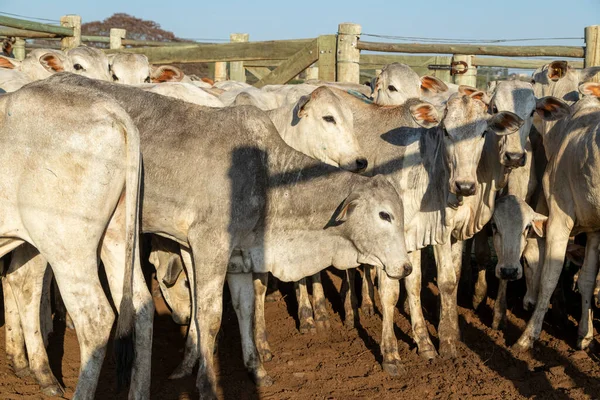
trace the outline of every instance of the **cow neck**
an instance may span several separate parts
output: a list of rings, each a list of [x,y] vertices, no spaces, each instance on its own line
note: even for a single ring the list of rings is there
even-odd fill
[[[271,110],[268,110],[267,113],[283,140],[291,147],[296,150],[315,158],[313,154],[310,154],[311,145],[307,141],[308,138],[300,134],[299,124],[301,123],[300,118],[294,115],[296,108],[296,103],[290,104]]]

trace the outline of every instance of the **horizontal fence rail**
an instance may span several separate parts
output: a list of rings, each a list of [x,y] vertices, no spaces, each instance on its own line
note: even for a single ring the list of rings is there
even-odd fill
[[[3,26],[31,31],[36,31],[36,32],[52,34],[63,36],[74,36],[74,29],[71,27],[58,26],[23,20],[5,16],[0,16],[0,25]]]
[[[488,46],[474,45],[452,44],[412,44],[371,42],[359,41],[357,45],[358,49],[362,50],[386,52],[415,53],[459,54],[502,56],[531,57],[545,56],[558,57],[583,58],[585,51],[585,47],[571,46]]]

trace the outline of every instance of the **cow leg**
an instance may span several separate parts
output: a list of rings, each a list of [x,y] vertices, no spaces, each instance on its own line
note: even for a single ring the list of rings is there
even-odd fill
[[[151,358],[154,306],[150,292],[147,287],[141,269],[136,262],[133,272],[133,305],[135,312],[135,356],[129,393],[129,399],[146,399],[150,397],[151,366]],[[123,283],[126,255],[124,236],[125,228],[120,222],[125,220],[120,218],[117,211],[108,226],[101,248],[101,256],[105,269],[113,303],[119,308],[123,294]]]
[[[539,292],[535,309],[523,333],[515,345],[513,346],[515,350],[525,350],[531,348],[541,332],[544,317],[549,305],[551,297],[559,279],[563,264],[570,233],[574,223],[573,219],[562,210],[559,206],[555,204],[550,211],[546,227],[547,236],[545,246],[543,270],[541,274],[543,278],[540,283]]]
[[[18,377],[22,378],[30,375],[29,363],[27,357],[24,333],[21,324],[18,305],[10,285],[7,278],[3,278],[2,283],[4,306],[5,332],[5,348],[7,357],[13,370]],[[4,260],[0,260],[0,264],[4,263]]]
[[[447,244],[434,246],[434,253],[436,258],[438,283],[440,294],[440,320],[438,326],[438,332],[440,343],[440,355],[447,356],[453,358],[457,356],[457,350],[456,346],[459,339],[458,312],[457,307],[457,293],[462,257],[463,242],[451,239]]]
[[[477,271],[477,280],[475,284],[473,296],[472,300],[474,309],[478,309],[482,302],[484,302],[487,295],[486,269],[491,259],[491,252],[488,240],[487,230],[483,229],[474,236],[473,240],[473,244],[475,251],[475,256]]]
[[[64,396],[64,391],[52,373],[45,347],[41,322],[44,317],[40,318],[40,307],[45,278],[48,283],[51,279],[51,274],[47,273],[47,262],[37,251],[34,247],[26,243],[14,251],[11,263],[6,277],[18,309],[23,331],[29,362],[29,367],[44,394],[50,396]]]
[[[581,349],[587,348],[593,339],[593,335],[594,331],[593,324],[592,298],[595,284],[595,280],[598,270],[598,247],[600,244],[600,232],[587,233],[587,242],[585,250],[585,257],[578,281],[578,286],[581,297],[581,303],[582,311],[578,329],[578,334],[577,347]]]
[[[394,330],[394,315],[399,296],[399,281],[389,278],[381,268],[377,268],[378,278],[378,289],[382,307],[382,337],[380,347],[383,359],[382,363],[382,367],[390,376],[398,376],[403,369],[398,349],[398,345]]]
[[[507,287],[508,281],[500,278],[499,283],[498,291],[494,307],[494,313],[493,318],[492,329],[498,330],[505,326],[506,322],[506,311],[507,307],[506,300]]]
[[[595,302],[596,307],[600,309],[600,270],[599,270],[595,280],[593,295]]]
[[[355,327],[356,317],[354,312],[357,303],[355,291],[355,279],[356,269],[352,268],[345,271],[346,279],[343,279],[342,284],[341,292],[344,299],[344,304],[345,316],[344,323],[345,327],[351,329]]]
[[[423,314],[420,295],[421,291],[421,281],[422,277],[421,264],[421,251],[417,250],[408,254],[413,268],[411,274],[404,278],[404,282],[407,292],[407,300],[410,310],[410,316],[414,340],[417,343],[419,355],[424,358],[429,360],[437,357],[437,352],[430,338]]]
[[[268,341],[268,337],[265,320],[264,311],[265,298],[267,290],[268,273],[253,273],[255,302],[254,301],[255,309],[255,326],[254,324],[255,331],[254,335],[257,348],[263,362],[271,361],[273,357]]]
[[[196,309],[196,301],[192,290],[191,303],[190,325],[188,329],[184,351],[184,357],[182,361],[170,375],[168,379],[178,379],[192,375],[193,369],[199,358],[198,353],[198,338],[197,327],[195,323]],[[195,283],[194,266],[191,253],[187,248],[180,246],[180,250],[183,263],[186,270],[190,289],[191,288],[195,288]]]
[[[312,281],[313,303],[314,317],[317,328],[322,330],[326,329],[327,330],[331,328],[328,312],[326,306],[326,301],[322,284],[321,277],[321,272],[315,274],[311,277]]]
[[[311,305],[306,285],[306,278],[302,278],[301,280],[294,283],[297,301],[298,303],[298,309],[299,329],[300,333],[304,334],[309,332],[313,334],[316,333],[316,328],[315,323],[313,317],[312,305]]]
[[[199,339],[198,346],[199,366],[196,383],[201,399],[216,399],[216,378],[213,361],[216,337],[220,329],[222,314],[223,288],[227,272],[227,267],[230,254],[228,248],[221,248],[212,243],[224,243],[221,238],[199,232],[190,232],[189,239],[192,246],[194,284],[193,299],[195,296],[195,319],[190,322],[196,325],[197,331],[196,335]]]
[[[231,294],[232,302],[234,308],[238,319],[241,339],[244,363],[250,375],[257,386],[268,386],[272,385],[273,381],[267,374],[262,364],[254,339],[254,312],[255,308],[254,301],[254,287],[252,273],[228,273],[227,280]]]
[[[523,258],[525,263],[524,273],[526,281],[526,293],[523,299],[523,308],[528,311],[534,309],[537,302],[539,286],[541,278],[545,245],[545,239],[537,237],[535,238],[528,238],[523,254]]]
[[[361,310],[364,315],[374,315],[374,285],[372,272],[375,272],[373,267],[368,265],[362,265],[363,271],[362,293],[362,297]]]

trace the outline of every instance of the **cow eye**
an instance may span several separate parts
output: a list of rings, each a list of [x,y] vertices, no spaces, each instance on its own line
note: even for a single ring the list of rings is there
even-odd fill
[[[494,103],[491,108],[492,108],[492,112],[493,114],[497,114],[498,113],[498,109],[496,105]]]
[[[325,116],[323,116],[323,120],[327,121],[325,122],[336,124],[336,122],[333,116],[329,115]]]
[[[379,213],[380,218],[383,220],[391,223],[392,217],[391,219],[391,215],[383,211]]]
[[[396,90],[395,86],[391,85],[389,85],[388,88],[389,91],[393,92],[397,92],[397,88]]]
[[[148,75],[144,81],[146,83],[151,83],[150,75],[149,77]]]
[[[73,66],[75,70],[80,71],[80,70],[84,70],[83,66],[81,64],[77,63],[78,64],[74,64],[74,66]]]
[[[534,78],[533,80],[532,78],[531,83],[533,85],[536,83]]]
[[[113,81],[118,81],[119,80],[117,76],[114,74],[112,74]]]

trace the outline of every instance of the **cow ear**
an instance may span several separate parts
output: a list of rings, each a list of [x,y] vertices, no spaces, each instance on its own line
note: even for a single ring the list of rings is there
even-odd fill
[[[426,76],[421,77],[421,91],[425,93],[431,92],[434,93],[439,93],[444,92],[448,90],[448,86],[442,81],[436,77],[430,76],[424,75]]]
[[[306,116],[311,98],[311,95],[303,95],[298,101],[296,105],[296,114],[298,118],[302,118]]]
[[[485,103],[485,104],[489,104],[490,99],[488,95],[484,92],[479,90],[479,89],[469,86],[465,85],[460,85],[458,90],[460,94],[479,100]]]
[[[358,199],[348,201],[348,199],[343,202],[341,210],[338,213],[335,219],[336,224],[337,223],[342,223],[346,221],[355,209],[358,203]]]
[[[555,61],[550,63],[548,67],[547,73],[548,79],[555,82],[562,78],[567,74],[568,70],[568,65],[567,61]]]
[[[46,53],[39,57],[39,61],[40,63],[48,72],[53,73],[64,71],[64,65],[62,61],[56,54],[50,53]]]
[[[153,83],[172,82],[179,82],[183,79],[184,75],[183,71],[176,67],[169,65],[163,65],[152,69],[151,74],[151,79]]]
[[[600,72],[600,66],[596,66],[594,67],[590,67],[582,69],[577,71],[579,78],[579,82],[585,82],[590,80],[591,79]]]
[[[535,213],[534,217],[531,223],[532,229],[539,237],[544,237],[545,235],[545,230],[546,224],[548,217],[538,213]]]
[[[164,277],[163,276],[162,282],[169,288],[174,286],[183,270],[183,267],[181,259],[179,255],[173,253],[169,253],[169,258]]]
[[[410,107],[410,111],[414,120],[421,126],[425,128],[431,128],[438,125],[440,121],[439,120],[438,112],[434,106],[428,103],[420,103]]]
[[[549,121],[554,121],[559,120],[569,115],[570,115],[570,109],[568,105],[561,100],[555,97],[551,96],[547,96],[540,99],[536,99],[536,113],[543,119]]]
[[[599,98],[600,98],[600,83],[588,82],[589,83],[584,83],[579,86],[579,92],[584,95],[589,96],[593,96]]]
[[[511,112],[506,111],[502,111],[493,115],[488,121],[488,129],[493,131],[497,134],[502,136],[510,134],[516,131],[523,125],[524,121],[517,115]]]
[[[16,69],[20,66],[21,62],[22,61],[15,60],[15,59],[4,56],[0,56],[0,68],[11,69]]]

